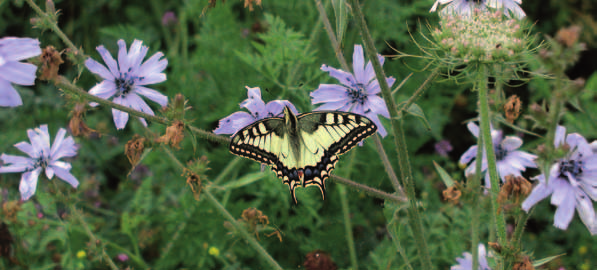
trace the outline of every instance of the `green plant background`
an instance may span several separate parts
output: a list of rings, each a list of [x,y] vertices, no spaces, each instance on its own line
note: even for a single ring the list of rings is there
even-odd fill
[[[70,0],[54,2],[60,12],[59,25],[72,41],[88,55],[99,61],[95,47],[103,44],[114,56],[117,52],[116,40],[123,39],[129,44],[137,38],[150,48],[149,55],[162,50],[168,59],[167,82],[151,86],[172,98],[180,92],[189,100],[188,116],[197,127],[213,131],[218,125],[218,120],[238,110],[238,104],[247,97],[245,86],[261,87],[263,100],[288,99],[302,112],[312,111],[309,95],[321,83],[337,83],[318,68],[323,64],[340,68],[321,23],[313,1],[264,1],[252,13],[239,1],[218,2],[214,8],[208,8],[207,0],[167,1]],[[110,109],[99,107],[86,114],[87,124],[103,133],[100,139],[75,139],[80,146],[79,155],[72,160],[73,172],[82,184],[75,191],[56,179],[57,185],[84,214],[86,220],[112,258],[127,249],[154,269],[267,269],[266,265],[238,234],[224,226],[224,219],[204,200],[196,201],[180,169],[169,161],[157,146],[130,175],[131,166],[124,154],[124,145],[135,134],[145,134],[143,127],[132,118],[124,130],[115,130]],[[206,156],[210,162],[205,185],[218,178],[222,179],[209,188],[235,218],[240,218],[244,209],[255,207],[269,217],[270,229],[280,230],[283,241],[260,234],[260,244],[286,269],[301,268],[307,253],[316,250],[326,251],[341,269],[351,268],[338,185],[328,180],[326,201],[322,201],[317,188],[297,189],[300,206],[293,206],[287,188],[268,168],[262,173],[259,164],[231,155],[226,146],[187,136],[175,154],[182,162]],[[432,161],[438,162],[456,179],[463,180],[463,172],[457,166],[458,157],[475,141],[462,122],[475,116],[476,99],[469,86],[443,82],[433,84],[418,104],[424,111],[431,129],[415,118],[408,118],[405,129],[429,247],[437,269],[448,269],[463,252],[470,251],[470,211],[465,198],[456,206],[441,200],[442,183],[433,168]],[[77,223],[62,217],[68,207],[54,198],[56,187],[41,176],[36,195],[22,206],[17,222],[8,223],[14,238],[14,257],[24,265],[16,266],[1,258],[0,267],[11,269],[52,269],[59,264],[65,269],[105,269],[105,263],[99,260],[99,249],[89,248],[87,235]],[[427,13],[433,1],[377,1],[361,1],[377,47],[387,58],[384,69],[399,82],[414,71],[413,75],[395,97],[398,102],[406,100],[428,75],[416,59],[393,60],[391,47],[416,55],[418,51],[410,35],[419,40],[418,31],[436,23],[437,15]],[[402,269],[404,265],[390,236],[399,241],[413,262],[416,258],[415,246],[402,210],[389,227],[395,207],[347,187],[352,228],[360,269]],[[534,212],[523,241],[536,259],[566,253],[548,265],[548,269],[590,269],[597,266],[597,243],[576,216],[566,232],[552,226],[554,209],[545,200]],[[15,108],[0,108],[0,153],[20,154],[12,145],[26,139],[26,129],[48,123],[53,138],[58,128],[67,126],[71,107],[55,86],[38,80],[35,87],[18,87],[25,105]],[[584,24],[583,40],[592,54],[584,54],[578,65],[570,69],[570,76],[589,78],[596,67],[595,54],[597,30],[593,15],[596,8],[590,1],[526,1],[523,5],[539,36],[553,35],[557,29],[575,23]],[[341,157],[334,174],[389,192],[393,190],[371,141]],[[32,28],[29,20],[36,15],[23,1],[1,1],[0,6],[0,36],[38,37],[43,46],[52,45],[59,50],[66,48],[52,32]],[[571,108],[564,118],[570,130],[580,132],[591,140],[597,138],[594,115]],[[99,81],[90,72],[67,60],[59,72],[70,79],[77,78],[77,85],[88,90]],[[522,96],[526,105],[549,96],[547,82],[536,79],[533,83],[508,91]],[[0,174],[2,201],[18,200],[19,174]],[[352,58],[353,45],[362,43],[356,27],[349,19],[342,42],[343,50],[348,61]],[[597,80],[594,76],[588,81],[581,106],[587,112],[595,112]],[[434,153],[433,144],[447,138],[455,148],[447,158]],[[397,165],[391,134],[382,140],[392,163]],[[179,20],[171,26],[162,26],[161,19],[165,11],[173,11]],[[143,266],[133,259],[119,263],[119,267],[138,269]],[[150,122],[150,130],[163,133],[165,126]],[[483,202],[482,221],[490,211],[489,202]],[[221,251],[217,257],[208,253],[211,246]],[[75,255],[83,249],[89,255],[81,259]],[[226,166],[234,166],[230,173],[220,176]],[[334,25],[332,6],[326,4]],[[532,169],[527,176],[534,176],[539,172]],[[487,239],[487,231],[482,231],[482,239]],[[149,104],[158,112],[157,104]]]

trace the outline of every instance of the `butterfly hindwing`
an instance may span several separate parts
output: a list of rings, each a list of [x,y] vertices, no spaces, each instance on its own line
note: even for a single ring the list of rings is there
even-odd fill
[[[320,190],[325,199],[325,181],[329,176],[335,165],[338,160],[338,156],[347,152],[363,140],[376,132],[378,128],[367,118],[351,113],[332,111],[330,112],[316,112],[303,114],[298,117],[299,125],[302,135],[303,143],[308,150],[312,153],[311,160],[305,159],[306,167],[314,170],[311,174],[305,173],[304,182],[304,186],[316,185]]]

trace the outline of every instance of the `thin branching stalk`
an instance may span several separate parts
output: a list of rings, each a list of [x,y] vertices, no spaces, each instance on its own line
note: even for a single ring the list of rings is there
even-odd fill
[[[398,196],[402,198],[406,201],[407,199],[405,192],[400,184],[395,172],[384,149],[380,138],[378,134],[375,134],[373,137],[374,142],[377,150],[388,175],[393,186],[397,188],[396,192],[397,192]]]
[[[435,69],[428,75],[428,77],[427,78],[404,104],[400,109],[397,114],[400,116],[406,110],[414,103],[423,95],[425,90],[429,87],[431,82],[433,82],[435,78],[439,75],[439,67]]]
[[[216,210],[226,218],[231,224],[242,236],[249,244],[272,268],[270,269],[283,269],[271,256],[245,228],[236,221],[236,220],[217,199],[213,196],[208,188],[201,190],[209,202],[214,206]],[[188,170],[184,164],[179,160],[178,160],[169,147],[163,146],[162,148],[169,158],[179,167],[184,170]]]
[[[101,242],[90,229],[88,224],[84,219],[81,212],[76,208],[75,203],[69,202],[64,194],[60,190],[57,184],[57,181],[51,181],[56,191],[57,197],[61,198],[65,203],[65,204],[69,206],[70,214],[73,217],[79,222],[85,233],[86,233],[90,240],[91,245],[94,246]],[[118,268],[107,253],[102,243],[101,250],[100,254],[102,259],[105,260],[109,267],[114,270],[118,270]]]
[[[85,61],[85,57],[77,48],[60,28],[50,14],[48,14],[42,10],[39,6],[35,4],[33,0],[25,0],[29,5],[39,16],[44,22],[48,24],[49,28],[55,33],[57,34],[60,39],[64,42],[78,60],[82,62]]]
[[[414,180],[412,175],[407,146],[403,130],[403,119],[398,119],[397,108],[395,103],[392,98],[391,91],[387,83],[385,74],[377,57],[377,52],[372,38],[369,32],[358,0],[350,0],[353,13],[364,43],[366,53],[372,64],[378,81],[381,88],[382,95],[390,113],[392,128],[394,132],[398,156],[398,160],[401,173],[401,178],[406,190],[410,206],[407,211],[409,218],[409,222],[412,229],[423,269],[434,269],[432,265],[428,247],[427,246],[424,234],[422,219],[419,213],[417,206],[414,184]]]
[[[502,211],[499,210],[498,196],[500,185],[500,181],[497,170],[496,159],[493,143],[491,135],[488,96],[488,89],[487,84],[489,76],[488,73],[488,69],[485,65],[481,64],[478,69],[479,75],[479,83],[477,85],[477,90],[479,93],[480,128],[480,136],[483,136],[483,142],[485,151],[487,158],[487,163],[491,186],[490,192],[493,211],[495,218],[495,223],[498,243],[503,246],[507,246],[506,229],[504,216]]]
[[[406,197],[399,197],[370,187],[350,180],[336,175],[330,175],[330,180],[337,182],[364,192],[371,196],[376,197],[381,199],[393,201],[398,203],[407,201]]]

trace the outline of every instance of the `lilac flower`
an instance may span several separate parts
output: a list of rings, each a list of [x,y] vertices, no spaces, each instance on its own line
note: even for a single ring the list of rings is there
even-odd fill
[[[97,74],[105,80],[92,88],[89,93],[104,99],[107,99],[114,96],[112,101],[116,103],[145,113],[150,115],[154,115],[153,111],[139,95],[143,96],[157,103],[163,107],[167,105],[168,99],[166,96],[152,89],[144,87],[144,85],[159,83],[166,80],[166,75],[162,72],[166,67],[168,63],[166,59],[161,59],[164,55],[160,52],[156,53],[143,63],[142,62],[148,52],[148,47],[142,45],[142,41],[134,40],[127,54],[126,44],[124,40],[118,40],[119,49],[118,63],[102,45],[98,46],[97,50],[102,57],[108,68],[91,58],[86,60],[85,65],[91,72]],[[123,129],[128,121],[129,114],[116,109],[112,109],[114,121],[117,129]],[[138,118],[146,127],[147,123],[143,118]],[[91,102],[90,106],[97,106],[97,103]]]
[[[162,25],[170,27],[176,25],[178,22],[178,20],[174,12],[172,11],[167,11],[163,14],[162,21]]]
[[[128,260],[129,258],[127,254],[123,253],[119,253],[116,258],[120,261],[123,262],[129,261]]]
[[[510,11],[515,16],[513,17],[520,19],[526,16],[525,12],[519,6],[522,2],[522,0],[437,0],[429,11],[431,12],[435,12],[439,4],[449,4],[440,11],[442,15],[452,14],[453,15],[459,15],[463,17],[471,17],[474,11],[485,11],[489,7],[496,9],[503,9],[504,15],[510,18]]]
[[[28,129],[27,133],[31,143],[25,142],[21,142],[14,145],[17,148],[31,157],[26,157],[2,154],[0,158],[4,163],[0,168],[0,173],[6,173],[23,172],[19,189],[23,200],[27,200],[35,193],[39,175],[43,169],[48,179],[51,180],[54,175],[68,183],[75,188],[78,186],[79,182],[70,172],[71,166],[69,163],[59,160],[64,157],[74,157],[77,153],[77,147],[71,135],[65,138],[66,130],[60,127],[52,146],[50,146],[50,137],[47,125],[42,125],[38,128],[32,129]]]
[[[468,252],[464,252],[462,258],[455,258],[459,265],[452,266],[449,270],[472,270],[473,266],[473,261],[472,254]],[[489,257],[493,257],[493,253],[487,253],[484,245],[479,243],[478,248],[478,260],[479,264],[478,269],[481,270],[492,270],[489,266],[487,258]]]
[[[246,86],[248,94],[248,99],[244,100],[240,105],[241,108],[246,108],[250,113],[242,111],[236,112],[219,121],[219,126],[213,132],[216,134],[231,134],[233,135],[242,128],[266,117],[278,117],[282,116],[285,105],[289,107],[293,113],[298,114],[298,112],[293,104],[286,100],[274,100],[265,104],[261,97],[261,91],[259,87],[249,88],[251,87]]]
[[[365,65],[363,50],[361,45],[355,45],[353,55],[353,68],[354,74],[341,70],[322,65],[321,70],[328,72],[333,77],[339,81],[342,85],[332,84],[320,84],[318,88],[310,94],[312,96],[312,104],[325,103],[314,110],[335,110],[356,113],[370,118],[377,125],[379,134],[384,137],[388,134],[378,117],[378,113],[387,118],[390,117],[385,101],[378,95],[381,91],[374,71],[370,61]],[[390,87],[395,83],[395,78],[387,76],[386,81]],[[380,55],[378,55],[379,62],[383,65],[385,59]]]
[[[488,0],[488,6],[495,9],[499,10],[503,10],[504,15],[507,17],[511,17],[510,11],[514,17],[514,18],[521,19],[525,17],[526,15],[524,11],[520,6],[522,4],[522,0]]]
[[[521,172],[525,171],[527,167],[533,168],[537,167],[535,160],[537,156],[518,150],[521,146],[523,142],[521,139],[515,136],[507,136],[503,139],[502,131],[491,128],[491,134],[496,160],[497,170],[502,182],[504,182],[507,175],[521,176]],[[476,164],[476,159],[478,145],[474,145],[467,150],[461,157],[459,163],[464,166],[470,162],[470,164],[465,171],[465,175],[468,177],[475,174]],[[485,185],[488,189],[491,187],[489,175],[487,168],[487,156],[483,150],[482,172],[485,172]],[[470,132],[477,138],[480,131],[478,126],[470,121],[467,126]]]
[[[441,140],[434,145],[435,150],[440,156],[447,157],[449,152],[450,152],[454,149],[448,140]]]
[[[578,213],[582,221],[587,227],[592,235],[597,234],[597,221],[592,201],[597,200],[597,157],[584,137],[577,133],[573,133],[566,136],[566,129],[562,126],[557,126],[554,143],[555,147],[560,147],[566,144],[570,149],[568,154],[550,167],[549,179],[545,179],[545,175],[542,174],[532,179],[539,181],[539,184],[535,186],[532,192],[522,204],[522,209],[528,212],[536,203],[551,195],[551,204],[557,207],[554,219],[554,226],[560,229],[566,230],[573,217],[575,208]]]
[[[11,83],[22,85],[33,85],[35,80],[36,71],[37,67],[34,64],[18,62],[21,60],[27,59],[42,54],[38,39],[26,38],[5,37],[0,40],[0,106],[14,107],[22,105],[22,100],[17,90],[13,87]]]

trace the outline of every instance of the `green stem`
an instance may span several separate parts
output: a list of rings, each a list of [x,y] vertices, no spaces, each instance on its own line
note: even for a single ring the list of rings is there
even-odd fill
[[[398,178],[384,149],[378,134],[374,134],[373,138],[375,145],[383,164],[392,184],[395,188],[397,192],[399,197],[403,198],[406,202],[407,197],[402,187],[399,182]]]
[[[490,190],[492,206],[495,217],[495,223],[497,232],[498,242],[501,246],[507,247],[506,228],[503,211],[499,211],[499,204],[497,200],[500,186],[500,181],[497,170],[495,153],[491,135],[488,96],[488,89],[487,84],[489,75],[488,74],[486,66],[481,64],[479,67],[479,77],[477,86],[479,94],[480,127],[481,131],[480,136],[483,136],[484,147],[487,158],[488,170],[490,178],[491,188]]]
[[[90,244],[91,242],[93,247],[94,246],[98,243],[102,243],[95,236],[82,216],[73,203],[69,203],[70,213],[73,216],[77,219],[83,228],[90,240]],[[105,249],[106,248],[100,247],[101,251],[101,255],[110,268],[114,270],[118,270],[119,269],[107,253]]]
[[[85,62],[85,57],[70,40],[66,35],[59,27],[54,19],[51,18],[51,16],[44,12],[39,6],[35,4],[33,0],[26,0],[30,7],[39,15],[41,19],[48,23],[49,26],[52,31],[57,34],[60,39],[64,42],[71,51],[73,55],[77,57],[80,62]]]
[[[397,115],[402,115],[405,110],[406,110],[414,103],[423,95],[425,90],[429,87],[431,82],[439,75],[439,67],[438,67],[431,72],[426,79],[398,111]]]
[[[513,249],[516,250],[521,250],[518,248],[521,244],[521,240],[524,229],[529,218],[531,216],[530,213],[526,213],[525,211],[519,211],[521,212],[518,217],[516,221],[516,227],[511,239],[510,244],[511,244]]]
[[[73,84],[69,80],[62,76],[58,76],[55,80],[56,86],[60,88],[64,91],[70,93],[80,96],[83,96],[86,100],[94,102],[126,112],[133,116],[143,118],[152,121],[167,125],[171,123],[171,120],[164,118],[147,114],[133,109],[113,102],[93,95]]]
[[[232,225],[245,239],[253,249],[255,249],[268,264],[274,269],[282,269],[281,267],[269,254],[257,241],[252,235],[248,233],[244,227],[239,224],[236,220],[226,209],[211,193],[208,188],[203,189],[203,193],[208,200]],[[163,146],[162,148],[166,153],[169,158],[178,166],[183,170],[186,168],[184,164],[178,160],[172,152],[170,148]]]
[[[217,211],[225,217],[235,229],[235,230],[239,232],[252,248],[256,250],[261,257],[270,265],[271,269],[283,269],[271,256],[258,242],[245,228],[238,223],[235,219],[224,207],[211,193],[208,188],[203,191],[206,196],[205,196],[210,203],[215,207]]]
[[[403,130],[403,120],[398,118],[397,108],[391,94],[391,91],[387,83],[385,74],[377,57],[377,52],[372,38],[369,32],[358,0],[351,0],[351,6],[365,46],[365,51],[373,66],[378,81],[381,88],[382,95],[390,113],[392,126],[395,136],[395,142],[397,149],[401,178],[405,187],[410,206],[407,211],[411,228],[413,232],[423,270],[424,269],[433,269],[429,252],[426,242],[423,229],[422,220],[417,207],[416,197],[413,178],[410,165],[407,146]]]
[[[315,0],[316,5],[320,16],[320,18],[323,23],[335,53],[336,57],[339,61],[343,69],[347,71],[351,70],[348,65],[346,61],[342,52],[341,47],[337,39],[328,17],[325,9],[320,0]]]
[[[370,187],[350,180],[336,175],[330,175],[329,179],[354,188],[364,192],[371,196],[386,200],[397,202],[397,203],[404,202],[407,200],[405,197],[399,197]]]
[[[342,185],[339,185],[338,188],[342,210],[344,227],[345,231],[345,236],[349,251],[350,258],[352,269],[359,269],[358,264],[353,235],[351,218],[350,217],[350,209],[347,198],[347,194],[346,187]]]
[[[481,181],[485,175],[482,171],[482,162],[478,162],[483,159],[483,141],[484,137],[479,134],[477,141],[477,147],[475,172],[474,176],[470,178],[470,186],[473,191],[472,205],[471,230],[471,242],[473,261],[473,269],[478,269],[479,262],[478,257],[478,245],[480,241],[479,230],[480,232],[480,213],[481,209],[480,200],[480,196],[484,196],[483,192],[481,192]],[[485,83],[485,81],[478,80],[482,83]]]

